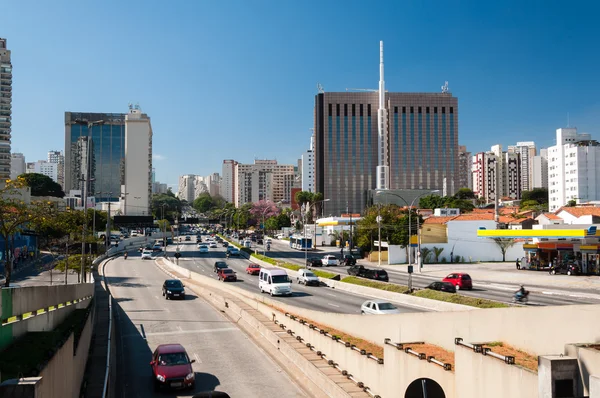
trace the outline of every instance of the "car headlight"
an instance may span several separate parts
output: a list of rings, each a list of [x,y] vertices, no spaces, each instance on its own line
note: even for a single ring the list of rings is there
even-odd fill
[[[169,290],[167,290],[167,294],[170,294],[173,293]]]
[[[165,377],[161,375],[157,375],[156,377],[160,382],[164,382],[165,381]]]
[[[194,379],[195,375],[193,372],[189,373],[185,378],[186,380],[190,380]]]

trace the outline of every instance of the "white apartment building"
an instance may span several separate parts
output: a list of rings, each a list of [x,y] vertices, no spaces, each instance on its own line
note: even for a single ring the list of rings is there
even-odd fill
[[[219,173],[214,173],[204,178],[204,182],[208,189],[208,191],[212,198],[213,197],[222,195],[220,194],[221,178],[219,174]]]
[[[24,155],[21,153],[11,153],[10,174],[10,180],[14,180],[20,175],[26,173],[26,164]]]
[[[0,37],[0,180],[4,181],[10,177],[11,173],[11,130],[12,96],[12,74],[11,51],[7,49],[7,43],[6,39]]]
[[[237,163],[235,170],[235,180],[237,183],[234,195],[234,201],[236,208],[248,202],[254,203],[263,200],[267,200],[275,202],[284,201],[291,202],[291,189],[294,179],[294,165],[279,165],[276,160],[260,160],[256,159],[253,164],[245,164]]]
[[[521,181],[520,158],[519,154],[513,153],[503,152],[501,145],[494,145],[489,152],[481,152],[473,156],[471,169],[472,173],[473,191],[476,196],[485,199],[488,203],[505,198],[517,199],[521,199]]]
[[[301,170],[302,186],[301,184],[302,191],[315,192],[315,184],[314,175],[315,171],[314,156],[314,136],[311,136],[310,144],[310,148],[303,154],[301,160]]]
[[[26,173],[38,173],[47,176],[53,180],[53,181],[58,182],[58,164],[49,162],[42,160],[39,161],[26,163]]]
[[[556,130],[556,145],[548,148],[548,178],[549,200],[549,209],[552,213],[572,200],[581,203],[600,200],[600,143],[591,140],[591,135],[587,133],[577,133],[577,128],[561,128]]]
[[[180,200],[184,200],[190,203],[195,199],[195,182],[196,176],[192,174],[184,175],[179,177],[178,191],[177,196]]]
[[[536,153],[535,143],[531,141],[527,142],[517,142],[516,145],[508,147],[508,152],[511,153],[519,154],[520,158],[521,182],[521,191],[533,190],[533,172],[534,168],[533,164]]]
[[[236,176],[236,167],[238,162],[234,160],[224,160],[222,167],[222,178],[220,184],[220,194],[226,201],[231,203],[235,202],[235,194],[237,185]]]
[[[57,182],[64,188],[64,155],[62,151],[54,150],[48,151],[48,157],[47,161],[50,163],[54,163],[58,165],[58,177]]]
[[[153,133],[150,118],[140,110],[139,105],[134,107],[130,105],[128,114],[125,115],[125,168],[124,191],[121,192],[124,215],[131,216],[138,216],[151,215],[150,205],[150,201],[152,190],[152,139]]]
[[[531,189],[538,188],[548,188],[548,149],[540,149],[540,155],[536,155],[533,159],[531,176],[532,178]]]

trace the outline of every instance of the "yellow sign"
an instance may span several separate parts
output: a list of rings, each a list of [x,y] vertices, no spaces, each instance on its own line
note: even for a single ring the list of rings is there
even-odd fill
[[[493,230],[479,229],[477,232],[477,236],[483,238],[497,238],[495,237],[504,238],[551,238],[549,237],[558,238],[583,238],[587,236],[587,232],[585,229],[545,230],[508,230],[510,229]]]

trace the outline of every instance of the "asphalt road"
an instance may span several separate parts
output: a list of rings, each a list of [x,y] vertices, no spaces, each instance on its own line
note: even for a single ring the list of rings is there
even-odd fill
[[[363,302],[370,298],[324,287],[299,285],[294,279],[292,287],[293,294],[290,298],[277,296],[272,298],[287,304],[309,309],[327,312],[355,314],[360,314],[360,307]],[[260,293],[258,286],[258,276],[248,275],[245,270],[250,262],[242,257],[234,257],[226,258],[225,248],[221,247],[209,249],[209,253],[200,253],[193,237],[191,242],[180,242],[180,252],[182,256],[179,260],[179,265],[191,270],[216,279],[216,275],[213,271],[215,261],[225,261],[237,274],[238,282],[223,282],[232,283],[241,288],[256,293]],[[423,312],[423,310],[412,307],[397,305],[401,312]],[[174,260],[172,256],[176,248],[175,244],[168,247],[170,258]]]
[[[512,302],[514,290],[510,289],[495,287],[490,286],[488,283],[480,283],[474,282],[472,291],[459,291],[462,295],[488,299],[508,303]],[[600,304],[600,300],[585,297],[581,297],[575,294],[572,296],[555,296],[535,293],[530,295],[529,305],[538,305],[542,306],[549,305],[594,304]],[[290,248],[288,242],[273,239],[271,246],[271,250],[265,253],[270,257],[292,263],[303,265],[305,264],[305,251],[294,250]],[[408,286],[408,273],[401,271],[397,271],[386,269],[390,279],[390,283]],[[425,276],[413,273],[413,287],[420,288],[424,288],[432,282],[439,279],[433,277]],[[340,250],[333,247],[321,247],[318,251],[308,252],[308,257],[321,257],[326,254],[333,254],[340,257]],[[335,272],[346,276],[348,267],[338,266],[333,267],[323,267],[324,270]],[[369,268],[377,268],[366,264],[364,265]],[[259,250],[262,250],[262,246],[258,246]],[[539,287],[541,291],[545,287]],[[530,289],[534,286],[528,286]]]
[[[279,366],[269,357],[235,324],[201,298],[188,290],[186,300],[164,300],[161,290],[162,284],[168,276],[151,261],[145,261],[131,255],[127,261],[119,258],[108,263],[105,270],[108,284],[115,299],[117,343],[117,381],[118,397],[188,397],[200,391],[224,391],[232,397],[306,397],[303,391],[296,386]],[[196,391],[154,392],[149,363],[153,351],[159,344],[180,343],[185,347],[190,357],[197,361],[193,364],[196,380]]]

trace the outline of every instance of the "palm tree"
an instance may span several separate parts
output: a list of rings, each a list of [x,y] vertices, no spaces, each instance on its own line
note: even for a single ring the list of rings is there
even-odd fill
[[[424,248],[421,248],[421,255],[422,261],[424,264],[428,262],[429,260],[429,258],[432,254],[433,253],[431,249],[426,247],[422,247]]]
[[[435,260],[435,263],[439,263],[439,257],[443,251],[445,249],[443,248],[433,247],[433,251]]]

